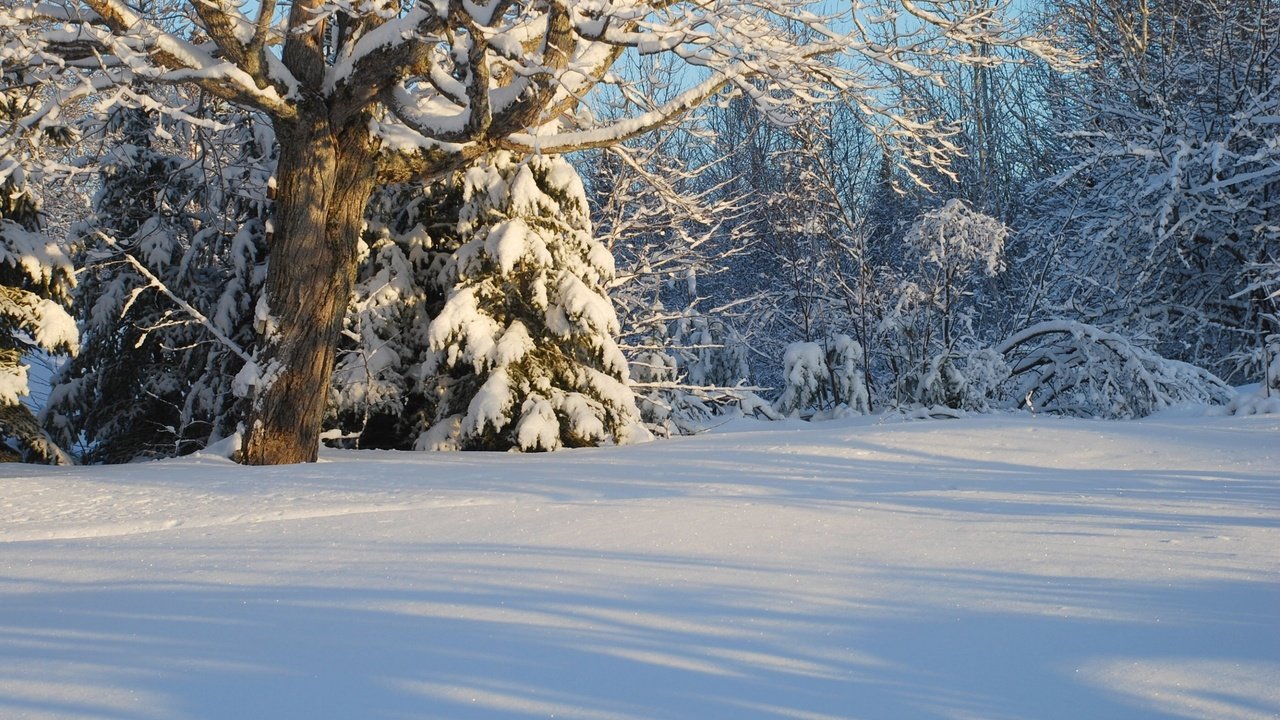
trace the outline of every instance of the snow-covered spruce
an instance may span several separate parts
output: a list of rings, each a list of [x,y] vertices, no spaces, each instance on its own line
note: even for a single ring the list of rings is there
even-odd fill
[[[636,389],[637,403],[642,421],[658,435],[669,435],[682,432],[678,408],[686,393],[676,386],[679,373],[676,358],[670,353],[665,351],[659,342],[651,342],[651,348],[635,352],[629,366],[630,378]]]
[[[837,334],[822,344],[814,342],[793,343],[785,349],[783,361],[784,384],[781,394],[775,404],[776,411],[784,415],[817,418],[868,413],[869,407],[864,376],[860,365],[863,355],[861,345],[847,335]]]
[[[40,429],[31,412],[22,401],[29,394],[27,353],[39,350],[56,353],[76,351],[78,344],[78,332],[74,321],[66,310],[75,281],[71,263],[61,247],[41,232],[38,201],[26,188],[21,168],[12,158],[0,158],[0,457],[38,462],[66,463],[67,457]]]
[[[582,184],[575,169],[559,156],[533,156],[522,160],[500,151],[462,174],[464,204],[459,219],[461,244],[449,272],[457,280],[445,305],[428,330],[432,355],[424,369],[426,381],[435,383],[440,399],[435,425],[417,441],[422,449],[456,448],[542,450],[636,440],[644,432],[639,423],[625,359],[614,341],[620,328],[604,287],[613,274],[613,260],[606,248],[593,238]]]
[[[243,383],[246,352],[255,342],[254,311],[265,272],[263,253],[269,204],[265,201],[274,143],[269,127],[240,114],[224,113],[215,131],[164,118],[138,108],[124,108],[106,115],[102,131],[108,144],[92,215],[73,229],[77,261],[84,269],[76,293],[76,314],[84,335],[82,352],[58,372],[43,417],[44,424],[67,448],[85,442],[81,459],[91,462],[127,462],[136,458],[187,454],[233,432],[246,407],[233,386]]]
[[[422,383],[422,366],[430,354],[427,329],[433,317],[439,315],[451,286],[450,260],[458,248],[458,217],[463,189],[458,182],[443,180],[430,183],[411,183],[383,188],[376,192],[367,214],[367,227],[360,249],[360,265],[339,348],[330,393],[329,434],[340,437],[344,445],[365,448],[412,449],[418,436],[435,420],[434,383]]]
[[[800,342],[791,344],[785,349],[783,361],[784,385],[781,395],[774,406],[781,414],[796,416],[806,410],[811,411],[818,404],[824,387],[830,382],[830,375],[821,346],[815,342]]]
[[[859,414],[866,414],[870,412],[869,397],[866,390],[866,382],[862,365],[864,355],[862,346],[855,340],[845,334],[837,334],[828,341],[827,362],[831,380],[831,388],[833,411],[844,407],[844,412]]]

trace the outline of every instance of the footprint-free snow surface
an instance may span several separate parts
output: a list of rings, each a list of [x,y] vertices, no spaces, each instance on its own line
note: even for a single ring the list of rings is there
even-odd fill
[[[1124,423],[1009,417],[881,425],[868,421],[736,425],[701,437],[547,455],[326,452],[315,465],[249,469],[212,457],[97,468],[0,467],[0,718],[308,719],[741,718],[1005,719],[1196,718],[1255,720],[1280,717],[1280,417],[1170,418]]]

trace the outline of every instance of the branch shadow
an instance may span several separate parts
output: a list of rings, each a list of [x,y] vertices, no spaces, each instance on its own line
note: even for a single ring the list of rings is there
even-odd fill
[[[28,592],[6,593],[0,623],[0,715],[107,718],[441,718],[511,720],[539,717],[644,719],[651,718],[1173,718],[1187,716],[1157,672],[1148,684],[1164,691],[1164,700],[1132,691],[1138,682],[1112,667],[1119,657],[1133,664],[1183,658],[1274,671],[1280,668],[1274,610],[1280,596],[1274,583],[1235,581],[1196,582],[1179,586],[948,568],[850,567],[851,575],[892,584],[894,597],[851,597],[790,568],[724,567],[676,556],[480,544],[396,548],[408,557],[450,556],[415,578],[416,588],[257,582],[231,585],[190,581],[93,583],[47,582]],[[1280,708],[1275,689],[1246,693],[1204,677],[1193,691],[1242,718],[1271,718]],[[636,564],[695,571],[704,579],[673,584],[621,582]],[[472,559],[482,556],[490,569],[495,555],[506,559],[494,572],[475,573]],[[140,702],[131,704],[118,697],[121,687]],[[109,703],[96,694],[117,687]]]

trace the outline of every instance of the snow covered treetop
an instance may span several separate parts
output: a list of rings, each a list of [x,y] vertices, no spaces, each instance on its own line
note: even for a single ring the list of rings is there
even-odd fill
[[[962,200],[952,199],[941,207],[925,213],[912,225],[905,238],[906,242],[916,250],[924,260],[937,267],[951,267],[979,265],[987,275],[996,275],[1002,268],[1004,244],[1009,234],[1008,228],[997,219],[970,209]]]

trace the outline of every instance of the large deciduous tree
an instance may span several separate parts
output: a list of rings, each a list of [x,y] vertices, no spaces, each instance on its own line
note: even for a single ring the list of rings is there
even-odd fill
[[[17,0],[0,9],[1,56],[10,88],[29,89],[31,99],[3,136],[4,152],[27,157],[20,145],[31,131],[72,122],[68,109],[123,104],[183,114],[149,89],[184,83],[270,118],[279,144],[275,205],[256,382],[242,462],[268,464],[315,460],[339,333],[353,288],[366,205],[377,184],[440,174],[501,149],[520,154],[556,153],[617,143],[661,125],[728,87],[744,93],[772,118],[785,120],[792,103],[811,103],[843,91],[896,142],[943,145],[935,127],[882,103],[868,64],[890,65],[914,75],[932,72],[916,59],[950,53],[963,60],[976,42],[1018,47],[1057,60],[1062,56],[1039,40],[1017,36],[989,11],[958,0],[921,5],[905,0],[874,8],[855,2],[838,17],[817,14],[818,4],[788,0],[447,0],[391,1],[297,0],[279,11],[275,0],[243,5],[232,0],[190,0],[171,7],[114,0]],[[627,51],[670,54],[690,67],[688,89],[631,116],[598,123],[581,101],[600,85],[618,82],[609,67]],[[871,25],[907,27],[887,46]]]

